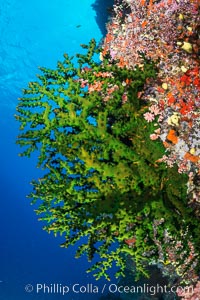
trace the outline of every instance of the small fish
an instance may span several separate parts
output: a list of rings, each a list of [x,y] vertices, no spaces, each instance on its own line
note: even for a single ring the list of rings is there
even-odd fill
[[[82,26],[80,25],[76,25],[76,28],[80,28]]]

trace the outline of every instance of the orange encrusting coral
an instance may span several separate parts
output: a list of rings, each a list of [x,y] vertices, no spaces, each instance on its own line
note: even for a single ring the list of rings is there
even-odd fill
[[[187,152],[184,157],[185,159],[189,160],[194,163],[198,163],[196,162],[200,161],[200,156],[196,156],[192,154]]]
[[[178,138],[176,134],[175,130],[171,129],[168,134],[167,136],[167,140],[168,140],[174,144],[176,144],[178,142]]]

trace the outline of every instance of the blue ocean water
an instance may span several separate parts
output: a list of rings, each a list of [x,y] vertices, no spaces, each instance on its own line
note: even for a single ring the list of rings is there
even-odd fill
[[[55,67],[57,60],[61,60],[64,52],[72,55],[80,51],[80,43],[88,43],[93,36],[99,42],[105,32],[106,6],[111,1],[79,0],[36,0],[32,1],[22,0],[0,0],[0,34],[1,38],[0,45],[0,165],[1,169],[0,190],[0,199],[1,203],[0,212],[0,300],[48,300],[57,299],[91,300],[100,298],[102,288],[106,282],[102,280],[96,282],[90,274],[86,274],[85,270],[90,266],[85,257],[78,260],[74,258],[75,251],[73,247],[66,249],[58,247],[63,238],[57,238],[42,231],[42,223],[38,222],[34,210],[26,196],[31,190],[30,181],[39,176],[41,171],[36,168],[36,156],[30,159],[18,157],[20,150],[15,143],[18,132],[18,125],[14,118],[17,100],[21,95],[21,89],[26,87],[28,82],[35,79],[35,75],[38,71],[38,66]],[[86,286],[90,283],[90,288],[85,292],[78,292],[79,285]],[[69,292],[62,296],[61,292],[61,285],[69,287]],[[99,293],[92,292],[91,283],[99,288]],[[72,286],[78,284],[73,293]],[[111,283],[117,282],[113,278]],[[37,293],[37,284],[39,284]]]

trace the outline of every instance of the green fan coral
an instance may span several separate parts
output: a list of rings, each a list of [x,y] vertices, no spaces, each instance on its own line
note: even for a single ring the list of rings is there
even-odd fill
[[[163,144],[149,140],[149,134],[155,127],[144,120],[143,115],[147,110],[146,104],[137,96],[148,78],[155,78],[156,72],[154,64],[143,57],[144,61],[142,69],[137,67],[133,70],[117,67],[115,63],[109,63],[109,56],[100,64],[95,61],[94,55],[100,53],[93,39],[88,46],[82,45],[86,50],[86,54],[77,54],[77,65],[68,55],[64,55],[64,62],[58,62],[56,70],[41,68],[42,74],[38,76],[38,81],[29,83],[28,89],[23,90],[24,95],[18,105],[16,118],[20,123],[22,132],[18,137],[17,143],[21,146],[25,146],[25,150],[21,155],[29,156],[33,151],[39,151],[38,165],[46,170],[45,175],[37,181],[32,182],[34,189],[30,196],[34,203],[40,200],[36,213],[40,215],[41,220],[46,221],[45,230],[66,237],[61,247],[67,247],[74,244],[84,236],[87,236],[87,243],[80,245],[76,256],[87,254],[89,260],[93,259],[95,253],[100,255],[99,261],[91,268],[97,279],[104,275],[109,280],[107,270],[115,263],[120,268],[116,276],[123,275],[126,254],[131,255],[135,260],[138,273],[147,275],[145,265],[149,260],[158,258],[158,250],[154,240],[154,220],[164,219],[164,226],[159,234],[161,240],[166,228],[176,237],[184,224],[190,224],[191,213],[186,206],[186,178],[182,175],[178,174],[176,168],[167,169],[164,164],[155,163],[164,154]],[[130,247],[127,241],[134,237],[135,244]]]

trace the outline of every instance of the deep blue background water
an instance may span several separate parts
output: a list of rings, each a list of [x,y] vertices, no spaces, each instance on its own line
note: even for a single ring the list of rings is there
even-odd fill
[[[78,260],[74,259],[75,249],[72,247],[68,249],[59,248],[59,244],[62,240],[46,233],[42,229],[42,223],[38,222],[32,206],[26,196],[31,191],[30,181],[39,176],[40,170],[36,169],[36,156],[30,159],[17,157],[20,150],[15,143],[18,132],[18,125],[14,118],[15,110],[17,103],[17,98],[21,96],[21,89],[27,86],[28,82],[35,79],[38,66],[55,67],[56,61],[62,59],[62,55],[66,52],[72,55],[80,51],[80,43],[88,43],[93,36],[98,42],[105,32],[105,21],[106,17],[105,4],[101,6],[99,0],[94,7],[95,0],[36,0],[32,1],[24,0],[0,0],[0,168],[1,172],[0,181],[0,300],[11,300],[78,299],[82,300],[98,299],[97,294],[78,294],[72,293],[65,296],[58,294],[26,293],[25,288],[26,284],[45,283],[50,285],[54,283],[70,285],[78,283],[82,285],[92,283],[101,288],[105,282],[104,280],[96,282],[90,274],[84,272],[89,266],[85,257]],[[93,8],[98,9],[97,13]],[[112,278],[112,283],[116,282]]]

